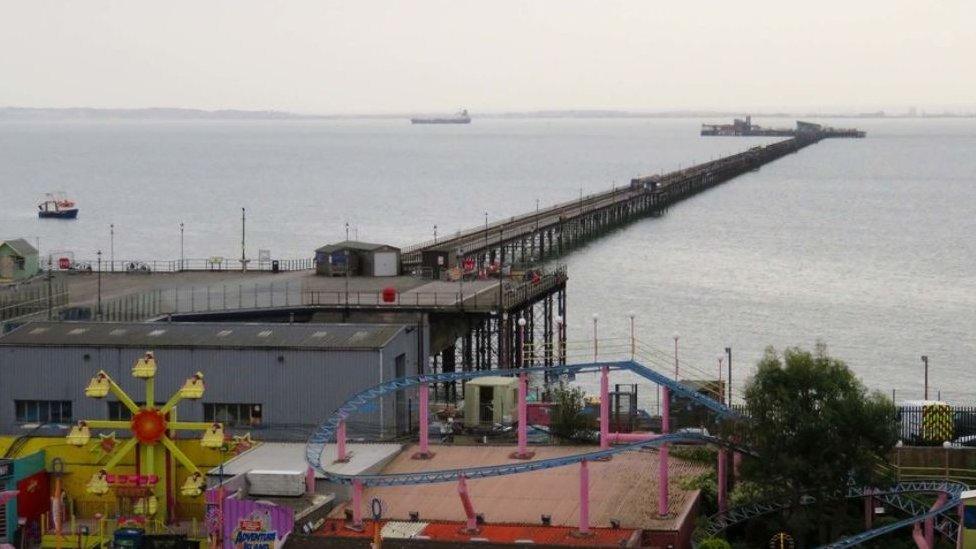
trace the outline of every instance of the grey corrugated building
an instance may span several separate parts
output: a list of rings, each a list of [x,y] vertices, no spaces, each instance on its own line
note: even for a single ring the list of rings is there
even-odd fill
[[[319,247],[315,252],[316,270],[318,274],[330,276],[345,276],[348,269],[348,274],[354,276],[397,276],[399,272],[400,250],[394,246],[354,241],[344,241],[338,243]]]
[[[48,422],[47,430],[82,419],[126,419],[127,410],[111,397],[101,400],[84,397],[84,389],[98,370],[104,370],[135,399],[144,394],[144,382],[131,376],[131,367],[146,351],[154,351],[157,364],[156,399],[165,400],[196,372],[203,372],[207,390],[202,400],[181,402],[177,410],[182,421],[222,421],[229,427],[251,432],[262,440],[299,440],[353,394],[388,379],[418,373],[419,327],[395,324],[307,324],[32,322],[0,337],[0,433],[19,434]],[[402,391],[349,421],[349,435],[359,432],[389,436],[409,430],[413,394]]]

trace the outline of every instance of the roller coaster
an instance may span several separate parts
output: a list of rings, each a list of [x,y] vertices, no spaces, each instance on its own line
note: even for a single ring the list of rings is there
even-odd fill
[[[375,400],[396,392],[435,383],[445,383],[469,380],[487,376],[530,374],[545,374],[552,376],[607,371],[629,371],[695,403],[715,413],[720,420],[743,420],[740,413],[725,405],[633,360],[623,360],[520,368],[508,371],[490,370],[435,373],[404,377],[384,382],[353,395],[313,431],[306,444],[306,458],[308,465],[333,483],[351,485],[360,490],[365,486],[396,486],[439,483],[502,476],[585,463],[621,453],[682,443],[710,444],[755,456],[751,450],[716,437],[690,433],[665,434],[643,441],[617,445],[586,453],[539,460],[522,460],[499,465],[393,474],[343,474],[328,470],[322,465],[322,457],[326,444],[339,441],[339,436],[344,437],[344,422],[352,415],[363,410]],[[898,483],[887,489],[852,487],[846,497],[876,497],[910,514],[908,518],[839,540],[823,547],[842,548],[855,546],[873,538],[926,521],[927,532],[938,531],[953,542],[961,533],[961,525],[945,515],[960,506],[961,494],[969,487],[960,483],[948,481]],[[736,524],[787,508],[786,504],[771,503],[735,508],[708,518],[702,535],[714,535]],[[932,508],[927,508],[907,495],[936,492],[938,498]]]

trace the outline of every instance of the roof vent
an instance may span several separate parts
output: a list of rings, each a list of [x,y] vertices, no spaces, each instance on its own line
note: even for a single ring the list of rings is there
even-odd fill
[[[258,332],[257,337],[267,338],[267,337],[271,336],[272,332],[272,330],[264,330],[260,332]]]
[[[365,339],[368,335],[368,331],[364,330],[360,330],[356,332],[351,336],[350,337],[350,341],[359,341]]]
[[[316,338],[323,338],[329,333],[326,331],[317,331],[313,333],[311,337]]]
[[[47,327],[38,327],[33,329],[28,333],[33,334],[40,334],[45,332],[49,330],[49,328]]]
[[[151,331],[147,334],[147,335],[151,337],[156,337],[161,335],[165,333],[167,331],[164,329],[156,329]]]
[[[88,331],[88,328],[75,328],[69,331],[68,330],[68,335],[80,335]]]
[[[218,337],[226,337],[230,335],[233,331],[234,330],[230,330],[224,329],[226,330],[221,330],[215,335]]]
[[[110,330],[109,335],[116,336],[121,336],[127,333],[127,329],[117,328],[117,329]]]

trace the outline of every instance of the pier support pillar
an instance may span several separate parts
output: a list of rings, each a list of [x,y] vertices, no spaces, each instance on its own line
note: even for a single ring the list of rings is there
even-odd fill
[[[589,524],[589,482],[588,463],[585,459],[580,462],[579,477],[579,528],[577,534],[580,536],[587,536],[591,535]]]
[[[466,525],[461,532],[468,534],[474,534],[478,533],[477,521],[477,517],[474,510],[466,484],[465,475],[460,475],[458,479],[458,492],[466,518]]]
[[[428,383],[421,383],[419,391],[419,415],[418,422],[420,451],[412,455],[412,459],[426,460],[431,458],[435,455],[429,451],[429,388]]]
[[[363,487],[362,482],[358,479],[354,479],[353,484],[352,505],[353,523],[347,527],[361,532],[364,528],[362,516],[362,503]]]
[[[337,457],[336,462],[341,463],[348,462],[349,458],[346,447],[346,424],[344,419],[340,419],[336,432],[337,452]]]
[[[659,499],[658,514],[663,517],[668,515],[668,499],[669,495],[668,482],[668,444],[665,444],[660,447],[659,460]],[[670,389],[667,387],[662,387],[662,435],[666,435],[670,433]]]
[[[717,454],[718,458],[717,469],[718,467],[717,478],[717,491],[718,509],[720,513],[727,511],[728,505],[727,491],[728,487],[727,468],[727,453],[723,448],[719,448]]]
[[[534,456],[534,452],[527,451],[527,377],[525,373],[519,374],[518,393],[518,428],[517,432],[518,448],[515,453],[510,454],[510,458],[515,459],[530,459]]]

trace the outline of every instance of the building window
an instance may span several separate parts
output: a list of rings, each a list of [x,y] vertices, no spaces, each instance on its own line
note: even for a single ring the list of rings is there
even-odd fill
[[[204,420],[208,422],[218,422],[230,427],[251,427],[260,426],[262,422],[262,414],[263,408],[261,404],[247,403],[204,403]]]
[[[15,400],[15,417],[17,422],[22,423],[66,423],[72,421],[72,402],[56,400],[54,401],[40,400]]]
[[[108,419],[118,421],[128,421],[132,419],[132,413],[121,401],[110,401],[107,403],[108,407]],[[144,406],[145,402],[134,402],[140,408]]]
[[[20,256],[14,256],[15,269],[20,270],[24,270],[26,266],[26,262],[24,257]]]

